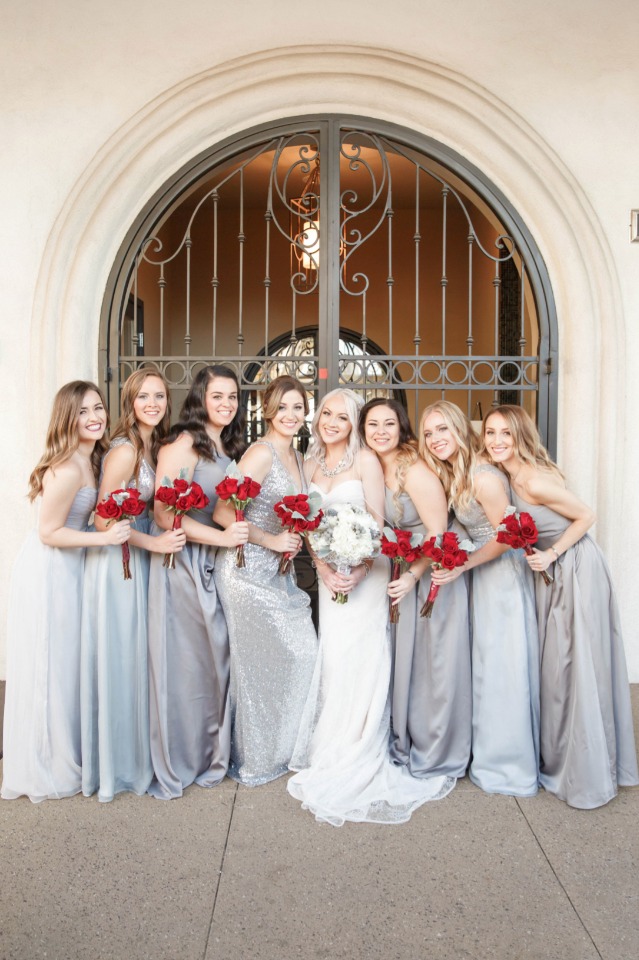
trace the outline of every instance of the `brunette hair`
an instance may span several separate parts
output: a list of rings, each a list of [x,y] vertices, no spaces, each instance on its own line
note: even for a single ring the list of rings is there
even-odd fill
[[[91,464],[97,484],[99,476],[101,459],[108,448],[106,437],[109,425],[109,417],[104,395],[98,386],[88,381],[77,380],[68,383],[59,389],[55,396],[45,442],[45,451],[29,477],[29,500],[33,501],[42,491],[43,478],[48,469],[52,469],[69,459],[79,447],[77,423],[84,397],[90,391],[97,393],[104,407],[106,416],[106,425],[105,434],[96,442],[91,455]]]
[[[322,410],[331,399],[339,396],[343,398],[346,410],[351,426],[351,431],[347,441],[345,456],[345,468],[352,465],[356,455],[361,448],[361,442],[358,430],[358,422],[359,414],[364,400],[354,391],[348,388],[338,388],[331,391],[324,396],[316,409],[310,429],[311,435],[311,444],[308,457],[317,461],[326,454],[326,446],[319,433],[318,425]]]
[[[427,464],[440,479],[447,494],[449,506],[467,508],[474,494],[474,484],[473,475],[479,462],[480,446],[481,442],[467,416],[454,403],[443,400],[428,406],[422,413],[419,432],[419,453]],[[424,423],[428,416],[435,412],[439,413],[459,446],[456,454],[447,461],[441,461],[428,451],[424,437]]]
[[[366,444],[365,435],[365,428],[367,417],[371,410],[381,406],[386,406],[396,415],[399,426],[399,440],[397,450],[396,470],[397,488],[393,495],[393,502],[395,509],[395,522],[399,524],[403,515],[403,508],[400,500],[400,496],[404,489],[406,475],[409,468],[418,460],[418,447],[417,440],[405,407],[398,401],[392,398],[387,399],[379,397],[367,402],[360,411],[359,430],[362,441]]]
[[[167,398],[167,406],[165,414],[161,421],[153,429],[151,436],[151,455],[155,464],[162,440],[167,435],[170,425],[171,406],[169,385],[164,375],[154,367],[143,367],[131,374],[126,381],[122,389],[121,398],[121,413],[111,438],[111,443],[121,437],[125,437],[133,446],[135,453],[134,477],[137,481],[144,453],[144,444],[139,429],[134,410],[134,403],[140,393],[145,380],[150,377],[155,377],[163,383]]]
[[[273,380],[266,389],[262,398],[262,406],[264,419],[268,428],[276,415],[281,401],[284,394],[291,391],[295,391],[299,393],[303,399],[305,416],[309,414],[309,403],[306,389],[300,381],[294,377],[289,375],[282,375]]]
[[[500,414],[507,422],[514,442],[515,452],[518,458],[524,462],[557,475],[563,479],[563,474],[551,458],[542,443],[537,427],[532,418],[521,406],[505,404],[492,409],[487,415],[484,421],[482,430],[483,452],[485,451],[485,432],[488,421],[493,414]]]
[[[214,461],[219,454],[215,444],[205,431],[208,418],[206,407],[206,392],[210,381],[216,378],[225,378],[233,381],[237,387],[238,399],[240,391],[238,378],[231,368],[218,364],[211,364],[202,368],[195,377],[181,408],[179,420],[171,429],[163,441],[162,445],[172,442],[182,433],[187,432],[192,436],[193,447],[201,458]],[[238,405],[237,413],[231,422],[221,431],[221,440],[226,454],[234,460],[238,461],[247,447],[244,436],[245,422],[244,410]]]

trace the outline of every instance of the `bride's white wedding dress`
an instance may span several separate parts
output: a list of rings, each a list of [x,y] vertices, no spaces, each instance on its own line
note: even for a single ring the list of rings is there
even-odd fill
[[[313,679],[290,767],[298,772],[288,780],[287,790],[319,819],[340,827],[346,820],[385,823],[399,823],[407,821],[415,809],[425,802],[442,798],[454,788],[455,779],[443,776],[426,779],[413,779],[404,766],[394,766],[389,757],[391,647],[390,640],[387,587],[389,572],[387,559],[381,556],[374,562],[371,572],[351,593],[346,604],[336,604],[323,584],[319,584],[320,646]],[[323,495],[323,506],[334,507],[342,503],[365,507],[363,487],[360,480],[346,480]]]

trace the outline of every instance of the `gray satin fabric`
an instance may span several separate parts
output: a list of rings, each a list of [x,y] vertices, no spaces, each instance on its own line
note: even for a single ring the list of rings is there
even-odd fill
[[[151,754],[155,777],[149,789],[151,794],[163,800],[181,796],[184,788],[193,782],[208,787],[216,785],[226,776],[230,752],[230,712],[228,704],[229,670],[228,636],[225,618],[214,584],[215,548],[188,542],[184,550],[177,554],[175,570],[163,568],[163,554],[152,554],[149,584],[149,674]],[[217,499],[215,487],[223,478],[230,458],[220,455],[216,461],[198,460],[193,479],[201,485],[210,502],[205,511],[191,511],[190,517],[211,527],[211,515]]]
[[[470,779],[487,792],[519,796],[533,796],[538,788],[539,738],[539,653],[532,575],[521,550],[509,550],[498,558],[471,570],[472,671],[473,675],[473,757],[469,772]],[[478,548],[494,537],[495,531],[479,503],[473,501],[464,511],[456,509],[456,515]],[[494,472],[508,491],[508,483],[503,473],[491,465],[481,465],[477,470]]]
[[[311,620],[309,596],[296,585],[293,569],[284,577],[277,572],[281,555],[254,544],[245,546],[246,567],[237,568],[234,549],[219,551],[215,574],[216,584],[228,621],[231,657],[231,684],[230,693],[233,733],[229,776],[249,785],[263,784],[287,772],[312,678],[317,652],[317,637]],[[272,468],[263,481],[260,494],[246,509],[246,519],[268,533],[278,534],[283,530],[272,506],[290,490],[291,478],[269,443],[273,457]]]
[[[431,580],[428,570],[417,585],[401,602],[399,623],[392,627],[394,657],[392,687],[392,730],[390,752],[394,763],[406,765],[414,777],[430,777],[442,774],[456,778],[465,776],[470,758],[471,740],[471,676],[468,595],[465,575],[440,589],[430,619],[420,618],[419,613],[428,596]],[[423,534],[425,530],[413,503],[406,493],[399,495],[403,514],[399,519],[392,491],[385,489],[385,511],[388,524]]]
[[[619,616],[614,591],[606,561],[595,542],[586,534],[548,569],[555,581],[547,587],[539,576],[535,578],[541,661],[541,764],[540,781],[545,788],[572,806],[588,809],[605,804],[616,795],[618,785],[637,785],[639,781],[627,671]],[[531,505],[512,492],[517,510],[530,512],[539,530],[538,548],[546,549],[555,543],[570,521],[543,505]]]

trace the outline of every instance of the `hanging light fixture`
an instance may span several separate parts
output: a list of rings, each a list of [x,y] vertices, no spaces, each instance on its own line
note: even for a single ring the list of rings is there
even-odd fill
[[[319,207],[319,183],[320,171],[319,158],[316,158],[315,163],[306,179],[300,196],[291,199],[291,221],[290,225],[291,247],[291,269],[296,281],[296,286],[305,289],[313,289],[317,282],[317,272],[319,268],[320,236]]]

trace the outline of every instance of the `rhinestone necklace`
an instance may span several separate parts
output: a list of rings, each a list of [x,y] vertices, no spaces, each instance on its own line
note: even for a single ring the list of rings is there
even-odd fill
[[[347,467],[347,462],[345,458],[341,459],[334,468],[331,469],[327,468],[324,453],[319,457],[318,461],[322,474],[327,478],[333,478],[341,472]]]

